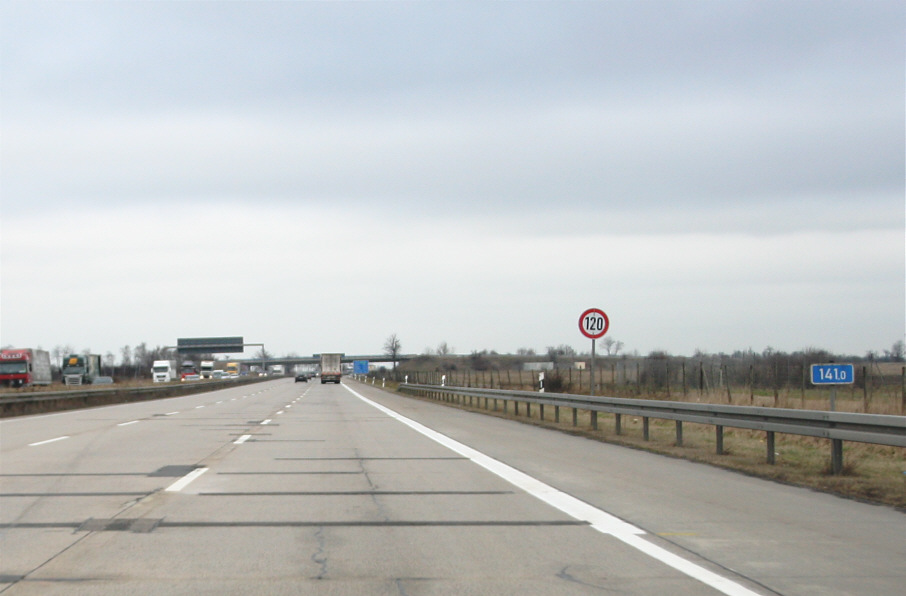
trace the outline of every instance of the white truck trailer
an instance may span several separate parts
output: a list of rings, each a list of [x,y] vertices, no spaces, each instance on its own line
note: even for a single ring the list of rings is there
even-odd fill
[[[321,367],[320,378],[321,385],[330,382],[339,384],[341,382],[342,368],[341,359],[342,361],[342,353],[323,353],[320,356]]]

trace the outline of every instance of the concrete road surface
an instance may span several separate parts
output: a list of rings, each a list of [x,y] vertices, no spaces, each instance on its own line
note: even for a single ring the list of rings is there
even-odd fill
[[[889,508],[868,505],[724,471],[391,394],[344,378],[344,386],[282,380],[171,399],[0,421],[0,593],[5,595],[90,594],[325,594],[338,595],[519,594],[748,595],[752,594],[901,596],[906,585],[906,515]]]

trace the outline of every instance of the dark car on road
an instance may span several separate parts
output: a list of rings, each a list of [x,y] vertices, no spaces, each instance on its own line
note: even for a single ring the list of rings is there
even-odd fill
[[[299,374],[295,376],[295,382],[308,382],[309,378],[307,374]]]

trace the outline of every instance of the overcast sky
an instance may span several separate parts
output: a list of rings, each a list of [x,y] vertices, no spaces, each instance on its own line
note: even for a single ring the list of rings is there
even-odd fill
[[[406,354],[448,343],[458,353],[568,345],[583,353],[592,345],[578,330],[578,315],[592,306],[608,312],[611,337],[638,353],[820,348],[855,356],[888,349],[906,332],[906,200],[904,194],[906,7],[901,1],[449,2],[57,2],[0,0],[0,195],[2,199],[1,344],[24,348],[66,346],[119,355],[124,345],[166,346],[183,337],[240,336],[279,355],[340,351],[349,354],[381,353],[387,336],[396,332]]]

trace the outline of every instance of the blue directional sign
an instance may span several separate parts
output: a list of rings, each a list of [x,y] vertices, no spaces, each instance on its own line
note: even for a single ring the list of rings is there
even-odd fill
[[[815,385],[850,384],[854,383],[854,366],[851,364],[813,364],[811,367],[811,383]]]
[[[369,361],[365,360],[354,360],[353,363],[353,370],[354,374],[368,374],[369,370]]]

